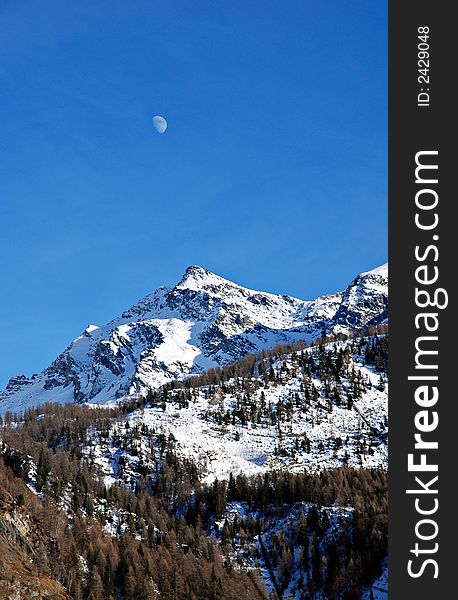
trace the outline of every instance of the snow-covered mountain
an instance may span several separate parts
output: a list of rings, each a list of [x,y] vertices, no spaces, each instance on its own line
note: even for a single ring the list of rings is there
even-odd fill
[[[295,354],[281,354],[257,360],[250,370],[257,375],[243,375],[221,383],[203,384],[208,375],[190,380],[191,388],[178,387],[165,393],[149,394],[141,408],[132,411],[127,418],[132,428],[160,431],[168,439],[172,436],[175,454],[197,465],[200,481],[228,480],[230,474],[256,475],[275,470],[292,473],[324,471],[342,467],[387,468],[387,443],[388,385],[385,360],[371,360],[370,353],[381,355],[376,344],[386,346],[386,335],[372,337],[357,336],[346,341],[330,342],[320,346],[309,347]],[[101,443],[98,439],[95,451],[93,439],[83,451],[94,458],[103,468],[104,480],[109,486],[115,481],[118,470],[117,460],[121,455],[128,480],[136,479],[138,465],[148,465],[154,472],[154,463],[150,457],[150,444],[138,433],[138,444],[130,455],[120,449],[125,443],[126,430],[125,423],[119,424]]]
[[[388,266],[384,265],[356,277],[344,292],[305,301],[288,296],[255,291],[239,286],[200,267],[189,266],[181,281],[172,288],[160,288],[102,327],[91,325],[42,373],[31,378],[20,376],[13,377],[0,395],[0,412],[21,410],[30,405],[46,402],[89,402],[102,403],[134,393],[157,387],[167,382],[201,372],[213,366],[221,366],[245,355],[281,343],[316,339],[324,334],[346,332],[386,320],[388,299]]]

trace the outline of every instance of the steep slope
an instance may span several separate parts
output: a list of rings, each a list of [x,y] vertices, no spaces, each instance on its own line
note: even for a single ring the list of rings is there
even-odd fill
[[[34,563],[38,563],[40,554],[43,550],[43,542],[45,534],[22,508],[18,507],[18,501],[9,494],[0,483],[0,555],[1,559],[0,576],[0,600],[6,599],[37,600],[66,600],[70,598],[60,584],[41,571]]]
[[[386,319],[388,268],[384,267],[359,275],[344,292],[321,297],[313,301],[304,301],[288,296],[254,291],[234,284],[200,267],[189,267],[180,282],[173,288],[160,288],[102,327],[90,326],[42,373],[29,379],[24,376],[13,377],[0,397],[0,412],[21,410],[32,404],[47,402],[88,402],[102,403],[137,392],[141,392],[214,366],[223,365],[247,354],[282,343],[304,340],[309,341],[331,332],[344,332]]]
[[[364,600],[388,600],[386,560],[380,561],[380,556],[371,561],[364,555],[366,562],[364,571],[365,579],[371,581],[370,587],[358,585],[361,574],[354,571],[355,550],[348,541],[352,538],[357,515],[353,507],[336,504],[329,506],[317,506],[309,502],[300,502],[278,506],[264,512],[254,509],[244,502],[228,502],[223,518],[217,523],[216,534],[221,540],[228,538],[228,534],[232,534],[232,556],[249,569],[259,564],[266,587],[273,597],[287,600],[309,598],[324,600],[349,597]],[[381,535],[386,532],[386,517],[383,504],[383,491],[373,489],[378,495],[379,509],[377,526]],[[241,535],[237,532],[252,519],[262,523],[261,533]],[[338,594],[339,587],[353,587],[351,596]],[[351,584],[343,585],[344,571]],[[317,557],[326,557],[323,565],[319,564]],[[348,554],[341,551],[346,547]],[[336,559],[340,555],[340,563]],[[379,525],[384,521],[384,527]]]
[[[387,435],[388,389],[386,368],[387,340],[384,334],[366,337],[359,336],[345,341],[333,342],[289,353],[273,350],[274,355],[248,364],[245,374],[227,379],[224,373],[216,375],[212,383],[205,383],[206,375],[191,379],[185,387],[148,394],[141,408],[132,412],[128,418],[130,427],[147,432],[145,440],[138,432],[139,444],[131,442],[132,455],[121,450],[127,432],[125,423],[117,425],[97,446],[96,457],[108,485],[118,477],[120,455],[127,478],[137,479],[137,465],[152,465],[150,431],[157,431],[172,444],[177,455],[197,465],[200,479],[208,483],[229,478],[230,474],[256,475],[269,471],[314,472],[347,466],[357,468],[387,468]],[[91,441],[83,451],[94,455]]]
[[[333,320],[333,332],[336,333],[339,331],[348,332],[348,330],[357,329],[369,324],[378,324],[387,320],[388,316],[388,297],[387,293],[388,273],[388,265],[387,263],[377,268],[359,275],[354,280],[342,295],[342,300]]]
[[[260,575],[278,600],[313,597],[322,600],[334,598],[358,598],[381,574],[387,546],[387,477],[384,469],[344,468],[312,474],[302,471],[295,474],[289,469],[262,472],[253,477],[235,473],[228,481],[215,480],[210,486],[200,482],[198,472],[189,461],[183,462],[174,451],[173,440],[141,423],[135,423],[125,407],[108,408],[53,404],[29,413],[23,422],[14,420],[1,429],[0,460],[0,551],[5,568],[0,574],[0,590],[6,586],[7,597],[37,597],[60,598],[66,596],[34,593],[52,591],[53,583],[74,598],[120,598],[131,600],[210,598],[236,600],[272,597],[264,592]],[[115,451],[108,462],[117,464],[115,479],[109,482],[100,471],[100,447],[110,438]],[[9,594],[19,582],[22,594]]]
[[[50,404],[6,420],[0,431],[0,553],[4,536],[8,552],[19,544],[31,546],[36,530],[47,558],[47,573],[74,598],[102,597],[102,591],[127,599],[213,597],[213,582],[221,578],[221,599],[275,597],[284,600],[311,596],[321,600],[342,597],[386,598],[382,570],[387,550],[386,466],[387,462],[387,391],[388,327],[380,324],[366,333],[331,336],[317,344],[284,344],[179,382],[174,382],[110,407],[73,404]],[[14,527],[2,517],[2,490],[10,494],[6,512],[16,514]],[[33,528],[24,529],[22,516],[28,511]],[[21,564],[13,554],[11,573],[20,572]],[[40,552],[29,553],[38,566]],[[36,590],[33,578],[24,589]],[[178,568],[183,578],[174,578]]]
[[[78,455],[79,439],[84,432],[102,433],[116,412],[73,404],[61,405],[48,405],[36,420],[30,419],[21,423],[15,422],[0,428],[0,600],[19,600],[39,599],[56,600],[74,599],[163,600],[216,597],[222,600],[267,600],[261,582],[239,569],[232,572],[225,567],[222,554],[216,542],[190,520],[186,522],[163,504],[164,497],[141,485],[134,491],[122,483],[107,490],[86,458]],[[158,473],[159,483],[167,486],[166,496],[171,496],[177,478]],[[56,452],[55,440],[64,426],[65,436]],[[218,581],[218,594],[213,595],[214,583]],[[185,474],[189,483],[194,480]]]

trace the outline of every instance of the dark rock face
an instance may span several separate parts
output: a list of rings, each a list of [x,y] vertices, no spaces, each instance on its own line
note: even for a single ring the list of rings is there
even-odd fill
[[[8,382],[4,391],[8,392],[13,393],[20,390],[23,386],[31,384],[31,382],[25,375],[21,374],[11,378]]]
[[[358,275],[343,294],[342,301],[333,320],[334,326],[338,326],[351,329],[358,329],[371,324],[377,324],[382,322],[388,318],[388,294],[387,277],[385,271],[376,271]]]
[[[44,384],[44,388],[50,390],[56,387],[65,387],[75,382],[75,366],[73,358],[67,354],[64,353],[56,359],[52,365],[45,370],[46,376],[46,380]]]

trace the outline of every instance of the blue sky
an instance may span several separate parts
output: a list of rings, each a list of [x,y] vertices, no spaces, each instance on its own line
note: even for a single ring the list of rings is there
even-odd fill
[[[188,264],[197,264],[249,287],[307,298],[344,288],[352,277],[387,260],[387,6],[378,0],[326,2],[308,0],[154,1],[81,0],[77,2],[5,0],[0,5],[1,96],[0,101],[1,237],[0,241],[1,313],[0,387],[14,374],[36,372],[47,366],[89,323],[103,324],[158,286],[177,283]],[[154,132],[151,119],[154,114],[164,114],[170,126],[164,136]]]

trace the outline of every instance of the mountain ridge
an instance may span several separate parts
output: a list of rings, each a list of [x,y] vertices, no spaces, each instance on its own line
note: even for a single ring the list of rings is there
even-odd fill
[[[161,287],[103,326],[89,325],[41,374],[28,378],[22,375],[11,378],[0,397],[0,412],[22,410],[33,404],[45,402],[89,402],[102,403],[159,386],[170,381],[203,371],[214,366],[221,366],[248,354],[282,343],[288,343],[300,340],[310,341],[331,333],[347,333],[355,329],[382,322],[387,318],[388,265],[386,264],[356,276],[346,290],[307,301],[288,296],[256,291],[238,285],[199,266],[189,266],[178,284],[172,287]]]

